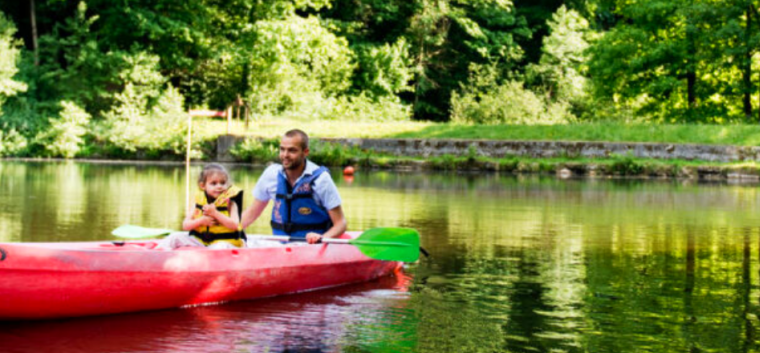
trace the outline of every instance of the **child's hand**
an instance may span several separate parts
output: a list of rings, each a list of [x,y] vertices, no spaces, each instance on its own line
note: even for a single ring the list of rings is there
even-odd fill
[[[216,220],[213,217],[205,216],[201,218],[200,217],[201,222],[200,225],[203,226],[209,227],[214,226],[218,224]]]
[[[206,216],[212,217],[216,217],[218,211],[215,206],[214,204],[208,204],[203,206],[203,214]]]

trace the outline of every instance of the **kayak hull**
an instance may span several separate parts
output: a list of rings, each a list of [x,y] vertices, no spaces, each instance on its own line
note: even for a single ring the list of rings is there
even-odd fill
[[[36,243],[0,243],[0,320],[59,318],[120,313],[199,305],[274,296],[367,281],[389,274],[400,268],[402,263],[369,259],[353,246],[336,244],[291,245],[257,248],[210,250],[203,248],[185,248],[172,251],[153,250],[154,241],[136,242]]]

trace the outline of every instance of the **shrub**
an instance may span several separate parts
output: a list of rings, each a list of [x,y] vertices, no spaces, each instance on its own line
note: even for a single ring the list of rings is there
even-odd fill
[[[386,43],[380,46],[365,44],[352,47],[356,53],[358,64],[354,79],[354,87],[359,90],[374,98],[392,96],[402,92],[411,90],[409,83],[413,78],[412,61],[409,54],[409,46],[402,37],[393,44]]]
[[[139,150],[147,152],[168,151],[178,154],[183,154],[186,129],[186,114],[183,107],[183,96],[174,88],[170,87],[161,94],[156,105],[149,108],[147,102],[148,97],[137,93],[134,87],[131,83],[125,87],[124,91],[116,96],[117,103],[110,111],[105,114],[105,120],[101,127],[101,138],[121,149],[132,152]]]
[[[629,153],[623,156],[616,154],[615,153],[612,157],[613,160],[610,166],[611,171],[616,174],[621,175],[636,175],[641,174],[644,169],[644,165],[641,163],[635,160],[633,156]]]
[[[343,96],[332,100],[330,105],[321,110],[320,119],[326,120],[379,122],[394,121],[405,121],[411,119],[411,106],[401,103],[397,96],[386,96],[380,97],[375,100],[371,99],[362,93],[361,95],[355,96]]]
[[[309,159],[318,164],[332,166],[342,166],[347,165],[352,159],[363,159],[365,153],[356,147],[347,147],[341,144],[335,143],[329,143],[316,140],[312,143]]]
[[[145,121],[146,111],[146,98],[138,95],[131,83],[128,83],[122,92],[116,95],[117,104],[109,111],[105,115],[105,136],[108,142],[119,148],[134,152],[138,147],[142,147],[143,141],[142,139],[147,133]]]
[[[68,158],[73,158],[80,151],[83,141],[83,137],[87,131],[86,127],[92,117],[75,103],[68,101],[62,101],[60,104],[63,109],[58,119],[50,119],[50,127],[36,137],[36,142],[44,146],[46,151],[52,156]]]
[[[481,66],[473,65],[467,85],[463,86],[460,92],[453,92],[451,100],[451,117],[453,122],[462,123],[487,124],[555,124],[566,123],[575,119],[568,111],[569,105],[560,102],[547,104],[533,92],[524,88],[521,82],[510,80],[498,84],[499,74],[493,66]]]
[[[452,96],[452,121],[460,123],[491,124],[533,124],[540,123],[543,109],[543,102],[532,92],[524,89],[521,82],[510,81],[487,92],[467,91],[462,93],[454,92]]]
[[[239,161],[264,163],[277,160],[279,148],[279,139],[269,139],[265,140],[257,139],[247,139],[242,142],[233,146],[230,150],[231,155],[235,157]]]
[[[26,138],[14,129],[4,130],[6,129],[0,129],[0,157],[16,155],[27,148],[28,143]]]

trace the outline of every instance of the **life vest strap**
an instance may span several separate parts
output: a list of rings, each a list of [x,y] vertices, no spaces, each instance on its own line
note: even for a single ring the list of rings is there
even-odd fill
[[[247,240],[247,238],[244,232],[240,231],[224,233],[205,233],[207,232],[202,233],[195,230],[190,230],[189,234],[198,238],[202,240],[207,243],[216,240],[236,240],[240,239]]]
[[[310,193],[308,194],[276,194],[276,198],[279,199],[290,200],[302,198],[311,198],[312,194]]]
[[[308,231],[312,230],[319,231],[325,231],[333,226],[331,221],[315,224],[295,224],[291,222],[287,222],[283,224],[272,221],[271,220],[270,224],[273,229],[278,230],[284,231],[286,233],[291,233],[301,231]]]
[[[228,209],[228,207],[224,206],[222,207],[216,207],[217,210],[221,212],[222,211],[227,211]],[[202,210],[204,206],[205,205],[201,205],[197,204],[195,205],[196,209]]]

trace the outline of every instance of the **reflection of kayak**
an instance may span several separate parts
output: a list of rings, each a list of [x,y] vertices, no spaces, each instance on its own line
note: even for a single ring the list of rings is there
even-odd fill
[[[209,250],[202,248],[185,248],[173,251],[153,250],[154,241],[135,242],[23,243],[0,243],[0,319],[38,319],[94,315],[159,309],[273,296],[366,281],[388,274],[401,267],[402,263],[376,260],[365,257],[355,246],[330,244],[283,246],[226,250]]]
[[[307,293],[257,300],[232,302],[224,305],[194,307],[183,310],[167,310],[74,319],[18,322],[0,322],[0,352],[50,352],[63,353],[86,352],[221,352],[232,351],[261,352],[304,351],[313,352],[322,346],[322,351],[340,351],[340,342],[350,340],[353,345],[360,345],[363,341],[400,339],[406,332],[395,330],[394,318],[406,314],[402,308],[409,296],[405,291],[410,279],[401,272],[399,276],[385,276],[373,281]]]

